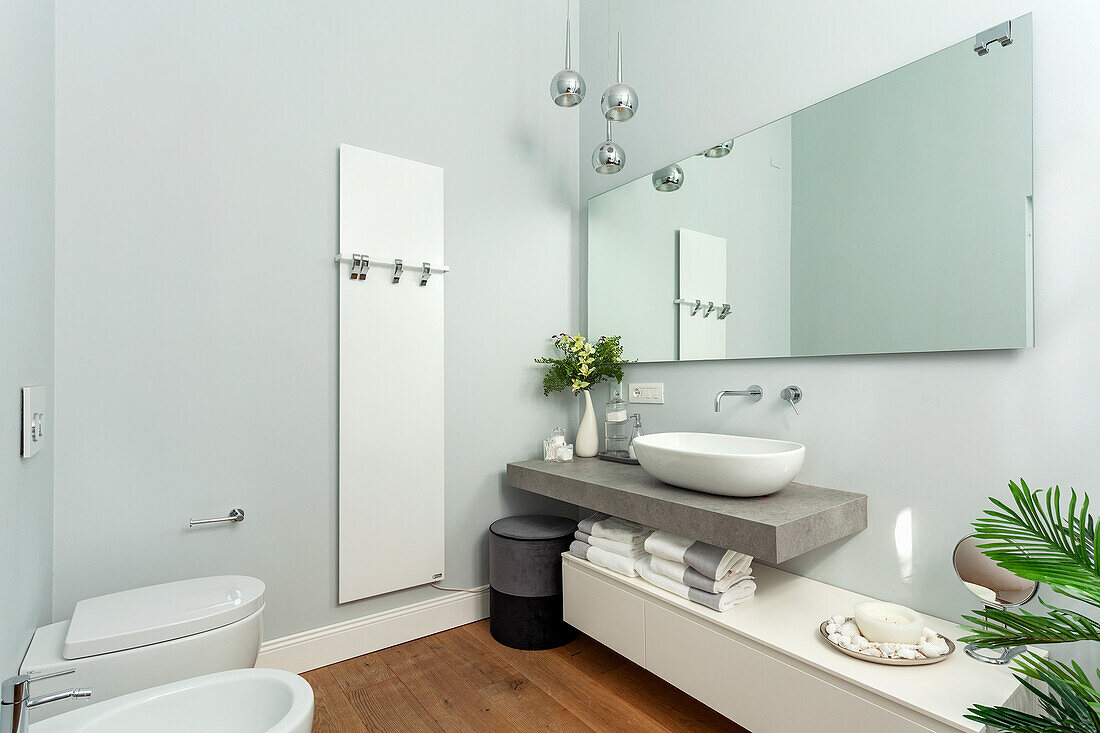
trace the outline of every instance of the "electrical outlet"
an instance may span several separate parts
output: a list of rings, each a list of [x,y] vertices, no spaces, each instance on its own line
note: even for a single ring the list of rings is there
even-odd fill
[[[663,383],[630,383],[628,391],[629,399],[629,403],[648,404],[663,404],[665,401]]]

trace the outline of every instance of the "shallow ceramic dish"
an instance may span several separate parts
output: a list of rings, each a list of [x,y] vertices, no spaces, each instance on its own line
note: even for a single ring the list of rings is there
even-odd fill
[[[937,663],[947,659],[956,651],[953,641],[937,633],[937,635],[946,642],[948,649],[947,653],[938,657],[911,660],[905,659],[895,659],[871,656],[860,652],[844,648],[830,641],[826,629],[831,620],[827,619],[820,624],[819,631],[829,646],[846,655],[868,662],[894,666],[919,666]],[[853,621],[850,616],[845,621]]]

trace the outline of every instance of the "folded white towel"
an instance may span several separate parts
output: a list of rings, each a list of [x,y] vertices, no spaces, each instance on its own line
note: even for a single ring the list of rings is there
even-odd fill
[[[627,544],[632,544],[638,541],[643,541],[654,531],[642,525],[619,518],[597,513],[581,521],[577,526],[581,531],[594,537],[599,537]]]
[[[746,579],[741,581],[722,594],[709,593],[677,581],[655,571],[652,566],[653,556],[647,556],[636,562],[636,571],[642,578],[655,586],[670,592],[678,596],[720,612],[725,612],[734,606],[753,598],[756,587],[754,580]]]
[[[657,556],[653,556],[652,563],[653,570],[672,579],[698,589],[708,592],[722,594],[740,581],[753,578],[751,566],[746,564],[744,572],[730,572],[718,580],[710,579],[688,565]]]
[[[643,540],[630,544],[619,542],[602,537],[593,536],[578,530],[575,533],[575,538],[592,546],[620,555],[624,557],[635,558],[645,553]]]
[[[653,555],[669,560],[686,564],[712,580],[718,580],[737,567],[747,567],[751,562],[751,557],[706,543],[685,538],[663,531],[656,531],[645,540],[645,550]]]
[[[569,550],[571,554],[628,577],[637,577],[636,559],[624,557],[590,545],[575,539],[571,544]]]

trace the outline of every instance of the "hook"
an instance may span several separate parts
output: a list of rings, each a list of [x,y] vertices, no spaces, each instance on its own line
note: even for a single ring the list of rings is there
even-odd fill
[[[399,258],[395,258],[395,265],[393,274],[392,279],[392,283],[395,284],[399,283],[400,280],[403,273],[403,260]]]

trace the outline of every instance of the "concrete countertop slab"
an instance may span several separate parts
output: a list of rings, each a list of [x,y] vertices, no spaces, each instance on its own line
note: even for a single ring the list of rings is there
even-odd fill
[[[707,494],[670,486],[644,472],[641,467],[608,462],[593,458],[580,458],[568,463],[555,463],[537,459],[507,464],[507,482],[514,487],[734,550],[776,565],[867,528],[867,495],[794,483],[767,497],[739,498]]]

